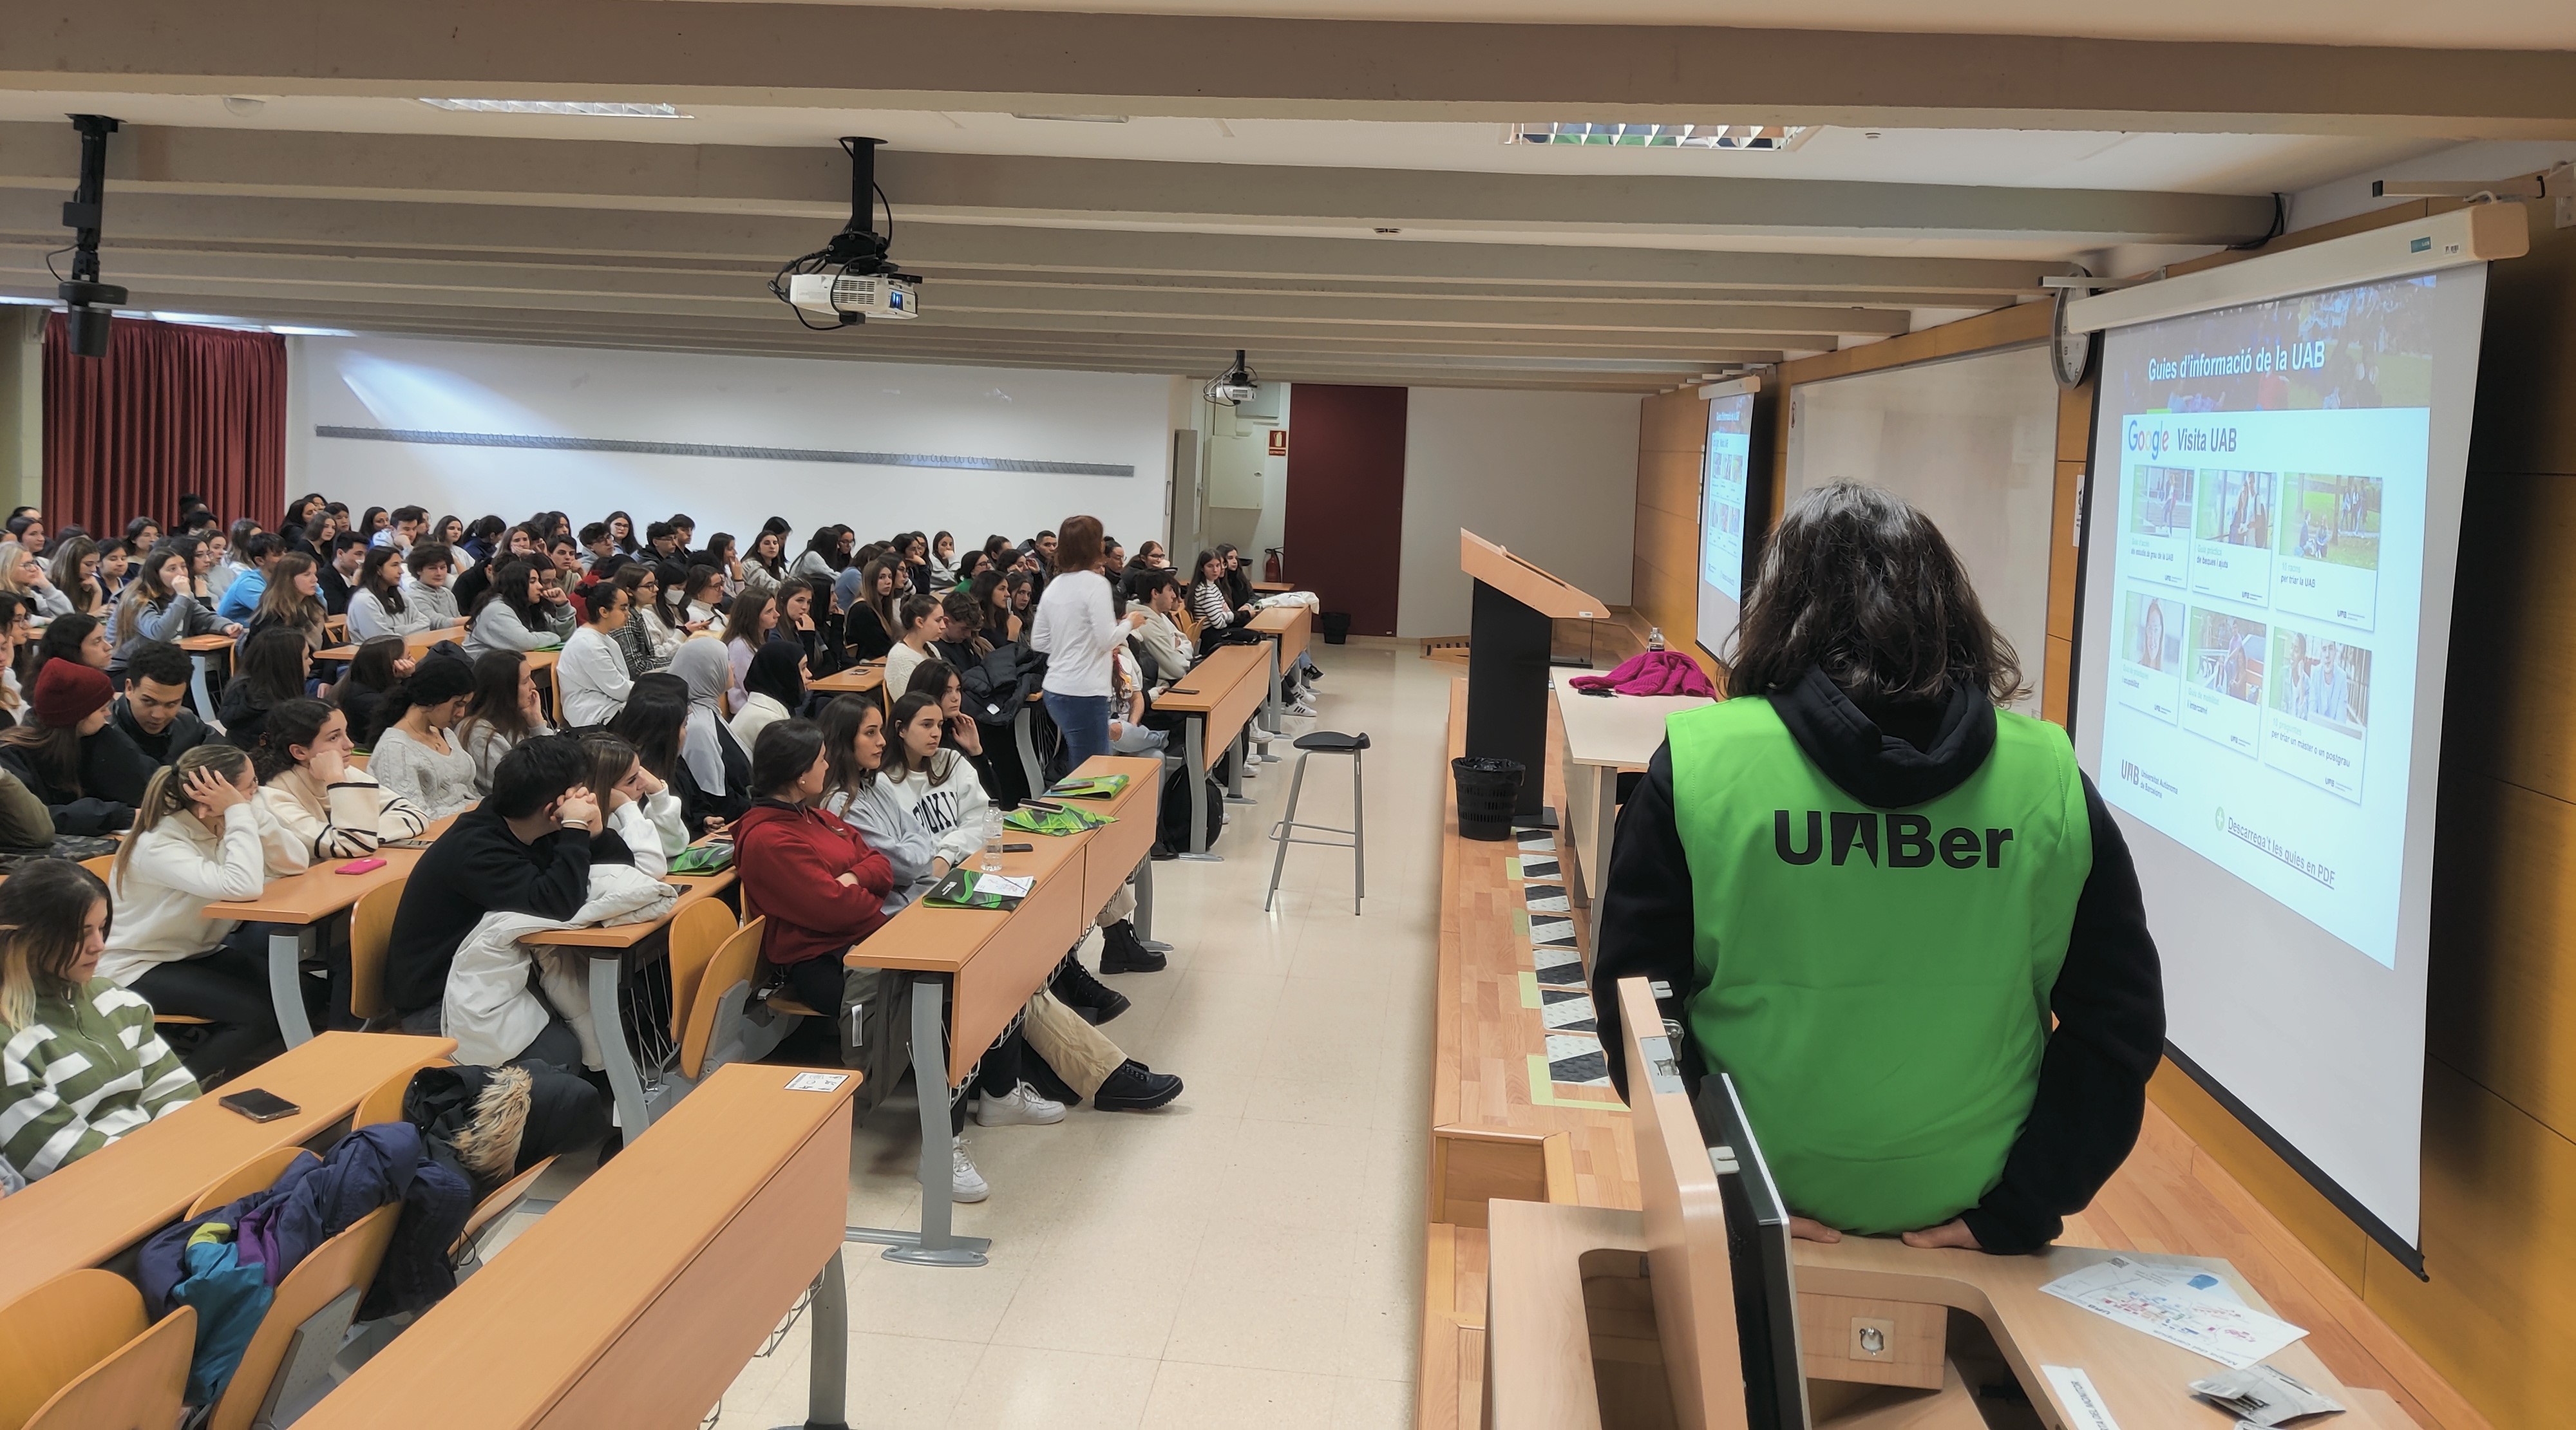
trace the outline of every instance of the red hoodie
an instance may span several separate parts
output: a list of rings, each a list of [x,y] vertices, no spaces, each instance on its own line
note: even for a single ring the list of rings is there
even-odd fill
[[[785,965],[825,956],[838,958],[887,921],[881,905],[894,880],[888,858],[868,846],[855,827],[822,812],[764,799],[739,819],[734,828],[746,917],[767,917],[761,952],[768,962]],[[855,875],[855,886],[838,882],[842,873]]]

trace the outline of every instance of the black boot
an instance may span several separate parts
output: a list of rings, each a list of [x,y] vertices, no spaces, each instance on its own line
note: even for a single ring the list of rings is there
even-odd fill
[[[1094,1026],[1113,1020],[1132,1006],[1128,998],[1103,984],[1074,956],[1069,955],[1050,978],[1050,990],[1056,998]]]
[[[1166,956],[1144,948],[1131,921],[1121,920],[1104,928],[1104,944],[1100,959],[1101,974],[1163,971],[1167,962]]]

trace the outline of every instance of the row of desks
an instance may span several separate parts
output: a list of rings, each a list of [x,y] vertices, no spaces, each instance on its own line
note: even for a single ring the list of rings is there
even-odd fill
[[[1138,883],[1140,931],[1150,927],[1151,863],[1163,767],[1160,757],[1100,756],[1076,769],[1076,776],[1125,774],[1130,784],[1114,799],[1065,802],[1111,816],[1112,824],[1064,837],[1013,836],[1033,849],[1003,855],[1002,875],[1033,880],[1029,895],[1008,911],[941,908],[915,902],[846,954],[846,966],[911,973],[912,1060],[920,1107],[922,1217],[919,1229],[848,1228],[849,1240],[885,1244],[888,1259],[938,1265],[982,1266],[989,1240],[951,1235],[952,1181],[948,1098],[939,1094],[964,1082],[978,1060],[1087,931],[1098,912],[1131,877]]]

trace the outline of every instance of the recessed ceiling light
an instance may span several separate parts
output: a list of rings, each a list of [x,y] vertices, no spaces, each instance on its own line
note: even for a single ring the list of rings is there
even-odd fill
[[[476,99],[468,98],[423,98],[420,102],[444,110],[470,112],[679,119],[693,118],[667,103],[644,103]]]
[[[1626,123],[1545,123],[1510,126],[1504,135],[1506,144],[1567,145],[1606,147],[1683,148],[1743,151],[1781,151],[1796,148],[1814,132],[1814,126]]]
[[[1130,122],[1130,116],[1098,114],[1029,113],[1013,112],[1012,118],[1034,121],[1109,124],[1124,124]]]

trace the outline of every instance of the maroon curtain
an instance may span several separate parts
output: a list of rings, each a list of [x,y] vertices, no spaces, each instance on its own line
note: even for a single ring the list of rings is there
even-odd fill
[[[180,495],[194,492],[227,521],[246,515],[268,526],[284,508],[287,371],[285,340],[275,335],[117,317],[105,359],[76,357],[67,344],[62,313],[48,320],[43,341],[43,511],[52,530],[74,522],[98,536],[121,535],[127,520],[142,514],[170,523]]]

